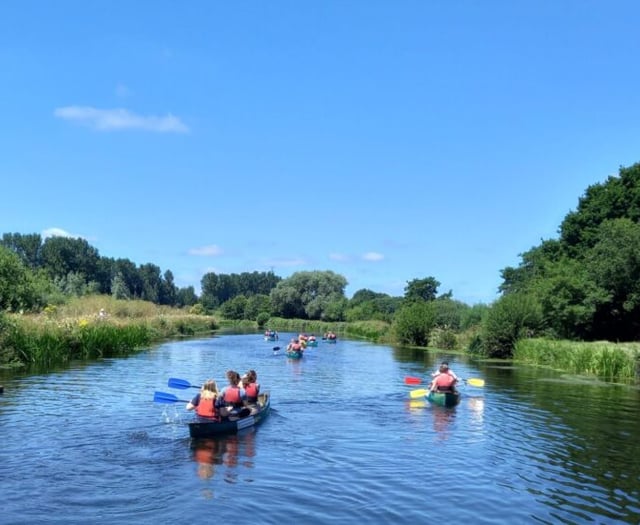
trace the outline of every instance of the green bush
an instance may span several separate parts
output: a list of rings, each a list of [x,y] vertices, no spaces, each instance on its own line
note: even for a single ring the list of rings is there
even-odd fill
[[[539,304],[530,296],[522,294],[514,293],[504,296],[496,302],[487,314],[481,332],[483,353],[489,357],[502,358],[509,358],[513,356],[514,347],[518,339],[535,335],[542,325],[542,310]]]
[[[401,308],[395,315],[393,326],[393,330],[398,342],[404,345],[420,346],[427,347],[430,335],[435,323],[435,314],[433,302],[417,301]]]

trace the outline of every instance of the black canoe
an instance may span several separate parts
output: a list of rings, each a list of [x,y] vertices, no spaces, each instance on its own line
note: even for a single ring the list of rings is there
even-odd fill
[[[190,437],[195,439],[215,437],[220,435],[236,433],[243,429],[259,425],[263,420],[267,418],[270,412],[270,396],[268,392],[260,393],[258,401],[257,411],[254,413],[236,420],[208,421],[203,418],[199,418],[189,423],[189,427]]]

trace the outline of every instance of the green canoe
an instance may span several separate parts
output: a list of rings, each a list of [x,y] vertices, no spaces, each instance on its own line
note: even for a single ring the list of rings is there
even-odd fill
[[[459,403],[460,399],[460,392],[438,392],[430,391],[426,397],[429,402],[440,406],[447,407],[454,407]]]

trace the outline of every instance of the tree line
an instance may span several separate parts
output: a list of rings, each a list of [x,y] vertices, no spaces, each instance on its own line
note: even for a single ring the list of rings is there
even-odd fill
[[[345,296],[346,278],[331,271],[298,272],[284,279],[271,272],[248,272],[237,274],[208,273],[202,277],[200,296],[193,287],[177,288],[171,270],[164,271],[152,263],[137,265],[129,260],[104,257],[83,238],[49,237],[43,240],[39,234],[4,233],[0,242],[0,309],[12,311],[36,311],[72,295],[109,294],[119,299],[140,299],[163,305],[191,308],[202,313],[220,312],[225,318],[261,321],[274,317],[332,322],[381,321],[392,326],[398,342],[424,346],[429,345],[449,348],[456,345],[456,334],[472,329],[469,350],[493,357],[510,357],[519,338],[535,336],[574,340],[634,341],[640,339],[640,164],[635,164],[602,183],[590,186],[579,200],[577,210],[569,212],[559,227],[559,238],[546,240],[522,254],[519,266],[501,269],[500,297],[491,305],[469,305],[453,299],[452,291],[438,295],[439,282],[432,276],[408,281],[403,296],[397,297],[367,289],[358,290],[350,299]]]

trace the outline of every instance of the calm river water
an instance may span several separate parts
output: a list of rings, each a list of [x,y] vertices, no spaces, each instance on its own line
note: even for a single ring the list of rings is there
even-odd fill
[[[364,342],[343,340],[309,349],[301,361],[287,360],[283,350],[291,334],[282,334],[280,342],[265,342],[258,333],[166,343],[128,358],[77,364],[67,369],[42,375],[0,376],[6,390],[0,398],[0,524],[173,524],[177,523],[334,524],[421,524],[430,522],[481,523],[640,523],[640,395],[638,389],[589,381],[577,382],[554,372],[469,361],[465,357],[434,353],[427,355]],[[271,391],[273,413],[261,426],[237,436],[195,443],[189,439],[184,404],[153,404],[153,391],[165,391],[187,400],[198,390],[171,390],[166,382],[172,376],[198,384],[211,376],[222,383],[227,368],[257,370],[262,389]],[[461,378],[483,377],[485,388],[463,387],[463,399],[454,410],[410,401],[404,376],[425,376],[444,358]]]

